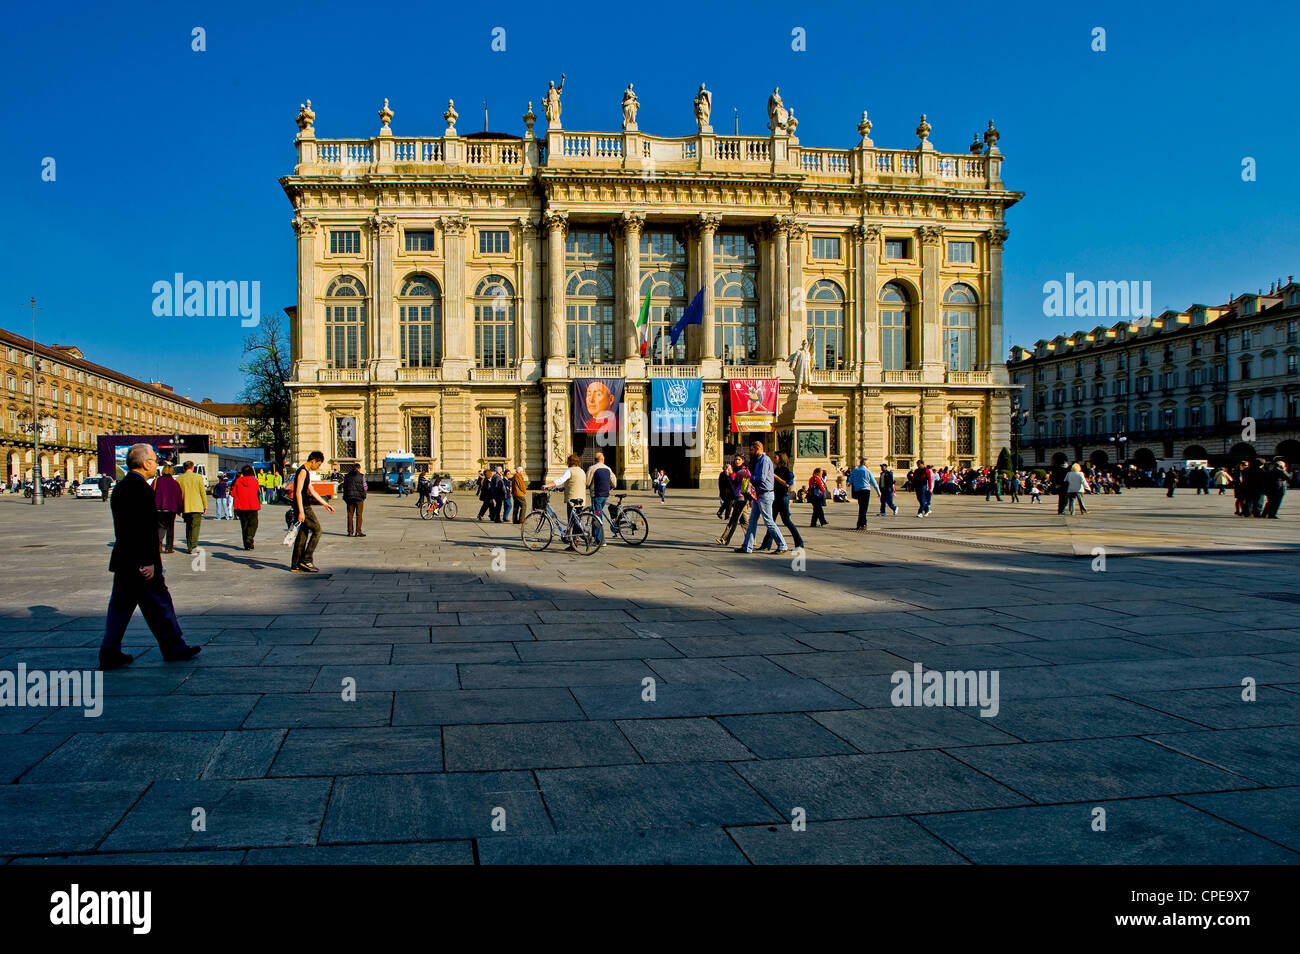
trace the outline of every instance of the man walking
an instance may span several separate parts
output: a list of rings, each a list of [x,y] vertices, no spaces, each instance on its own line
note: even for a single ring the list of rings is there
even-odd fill
[[[774,479],[774,499],[773,512],[791,534],[795,547],[801,548],[805,546],[803,538],[790,518],[789,505],[790,489],[794,482],[794,475],[789,465],[788,457],[782,452],[777,452],[775,456]],[[758,550],[768,551],[772,545],[771,533],[765,533],[764,539]]]
[[[191,659],[201,651],[201,647],[186,645],[177,619],[171,596],[165,584],[157,537],[158,520],[153,491],[148,482],[158,473],[155,450],[149,444],[137,444],[129,448],[126,462],[129,470],[113,492],[111,504],[115,537],[109,568],[115,576],[108,606],[105,634],[99,652],[99,669],[104,670],[116,669],[133,661],[134,657],[121,651],[122,641],[135,609],[138,605],[167,662]]]
[[[605,463],[605,457],[602,451],[596,451],[595,462],[587,472],[587,486],[591,499],[591,506],[594,512],[593,521],[593,531],[598,543],[604,546],[604,516],[605,507],[611,492],[617,485],[617,480],[611,469]]]
[[[186,530],[187,552],[192,554],[198,546],[200,530],[206,506],[206,490],[203,479],[195,470],[193,461],[186,461],[183,466],[183,473],[176,480],[182,491],[182,512]]]
[[[317,468],[324,463],[323,452],[314,450],[294,475],[292,488],[297,520],[301,525],[294,543],[290,571],[312,573],[319,572],[313,561],[314,553],[321,534],[320,524],[313,511],[313,501],[324,506],[332,514],[335,509],[317,493],[311,483],[311,471],[314,464]]]
[[[755,498],[747,528],[741,547],[736,552],[753,553],[753,544],[760,516],[768,532],[777,545],[776,554],[786,553],[790,550],[773,517],[774,487],[773,463],[764,452],[762,443],[754,440],[749,447],[754,460],[751,472],[751,487]]]
[[[101,491],[102,501],[106,503],[109,499],[109,490],[113,482],[111,478],[106,474],[101,476],[98,483]],[[155,473],[156,471],[156,459],[155,461]]]
[[[850,471],[848,475],[853,497],[858,501],[858,517],[855,529],[859,531],[866,529],[872,489],[881,497],[883,514],[883,495],[864,457],[859,459],[859,464]]]
[[[1265,472],[1262,484],[1266,502],[1262,511],[1262,517],[1277,519],[1278,512],[1291,478],[1291,474],[1287,471],[1285,461],[1278,459],[1269,464]]]
[[[880,475],[878,479],[880,505],[879,516],[886,516],[886,507],[896,516],[898,511],[895,502],[895,479],[892,471],[884,461],[880,466]]]
[[[485,470],[480,472],[478,491],[478,497],[482,503],[476,519],[480,521],[491,512],[493,502],[491,472]]]
[[[362,524],[364,504],[368,491],[364,475],[359,464],[354,464],[349,474],[344,478],[342,494],[347,510],[347,535],[361,537],[366,535],[362,530]]]
[[[1010,475],[1009,486],[1009,492],[1012,503],[1018,503],[1021,495],[1022,487],[1020,475],[1018,471],[1012,471]]]
[[[254,550],[254,541],[258,526],[259,513],[261,506],[260,488],[251,465],[245,465],[242,469],[239,477],[235,480],[231,490],[232,506],[241,526],[241,534],[244,550]]]
[[[928,467],[922,461],[918,460],[916,468],[913,473],[913,487],[918,503],[918,517],[925,517],[929,515],[934,478],[932,470]]]
[[[1000,503],[1002,499],[1000,481],[1000,476],[994,469],[990,469],[987,473],[986,494],[986,503],[990,500],[990,495],[995,495]]]
[[[525,512],[525,508],[528,480],[524,466],[519,466],[515,471],[511,483],[512,496],[514,500],[513,517],[513,523],[521,525]]]

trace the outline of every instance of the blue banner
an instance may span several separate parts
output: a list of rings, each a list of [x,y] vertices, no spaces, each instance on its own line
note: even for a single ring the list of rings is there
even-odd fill
[[[650,433],[691,433],[697,430],[702,391],[702,380],[698,378],[655,378],[651,380],[652,390]]]

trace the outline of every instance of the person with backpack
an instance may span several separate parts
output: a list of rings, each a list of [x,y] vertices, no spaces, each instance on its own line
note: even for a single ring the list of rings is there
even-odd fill
[[[913,487],[918,503],[917,518],[929,516],[933,489],[935,479],[933,470],[922,462],[918,460],[916,468],[912,476]]]
[[[603,514],[610,494],[617,485],[617,480],[611,469],[607,466],[603,452],[597,450],[594,464],[588,470],[586,476],[586,485],[590,494],[592,510],[598,515]],[[593,531],[598,543],[604,546],[604,520],[598,516],[593,519]]]
[[[878,480],[880,503],[879,516],[885,516],[887,507],[896,517],[898,510],[895,501],[895,480],[894,475],[887,463],[882,462],[880,466],[880,474]]]
[[[808,498],[812,507],[812,520],[809,527],[824,526],[828,523],[825,516],[825,504],[828,494],[827,488],[823,477],[824,471],[820,468],[816,468],[810,477],[808,485]]]
[[[727,526],[716,542],[721,545],[728,545],[749,503],[750,483],[750,473],[743,456],[738,454],[733,459],[731,469],[731,485],[732,497]]]
[[[368,493],[365,477],[359,464],[354,464],[350,473],[343,480],[342,494],[347,510],[347,535],[359,537],[367,536],[362,530],[364,503]]]
[[[222,520],[233,519],[233,511],[229,497],[229,486],[224,473],[218,473],[218,482],[214,485],[212,493],[216,515],[215,519]]]

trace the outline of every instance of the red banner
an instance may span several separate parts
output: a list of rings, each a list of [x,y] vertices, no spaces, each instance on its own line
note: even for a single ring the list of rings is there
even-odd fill
[[[732,378],[730,382],[731,432],[769,431],[775,428],[778,393],[778,380],[774,378]]]

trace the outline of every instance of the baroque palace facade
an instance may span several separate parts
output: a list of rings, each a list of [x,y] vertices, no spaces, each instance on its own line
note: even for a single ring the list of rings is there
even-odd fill
[[[1025,465],[1088,461],[1101,465],[1130,464],[1149,470],[1160,460],[1206,459],[1215,464],[1257,457],[1283,457],[1291,467],[1300,461],[1300,283],[1275,281],[1268,290],[1238,295],[1219,306],[1191,305],[1184,313],[1171,310],[1149,319],[1130,320],[1037,342],[1032,349],[1013,347],[1008,367],[1013,383],[1019,386],[1018,438]]]
[[[43,477],[63,476],[68,482],[98,473],[97,439],[101,434],[214,433],[218,417],[203,404],[176,394],[168,385],[140,380],[86,360],[78,347],[36,344],[34,357],[32,340],[0,329],[0,379],[4,408],[0,424],[0,444],[5,480],[30,479],[33,471],[33,388],[40,441],[40,469]]]
[[[318,447],[336,467],[358,462],[373,475],[389,452],[410,451],[418,466],[462,478],[494,463],[523,464],[532,480],[555,477],[575,449],[589,461],[597,443],[579,420],[611,394],[623,400],[616,438],[605,451],[626,484],[643,484],[651,468],[663,467],[677,483],[712,479],[731,447],[757,437],[786,448],[797,438],[800,463],[844,464],[863,456],[905,469],[921,458],[933,463],[991,462],[1008,440],[1010,387],[1001,354],[1004,211],[1022,196],[1004,189],[994,124],[961,155],[938,154],[923,116],[913,149],[877,149],[864,111],[854,149],[813,149],[800,145],[793,114],[773,91],[767,137],[717,135],[709,123],[712,96],[702,87],[694,102],[697,134],[679,138],[652,137],[638,130],[633,89],[624,93],[621,131],[568,132],[560,121],[562,82],[544,95],[546,133],[538,135],[530,102],[523,136],[457,132],[455,106],[449,102],[442,137],[396,136],[386,100],[377,137],[318,140],[310,101],[298,114],[297,165],[281,183],[294,208],[298,251],[298,305],[292,310],[293,449],[299,459]],[[665,441],[654,423],[662,393],[692,406],[686,433]],[[737,420],[740,380],[776,398],[777,412]],[[699,291],[703,317],[672,344],[670,331]],[[635,325],[648,292],[648,323]],[[595,379],[597,397],[574,386]]]

